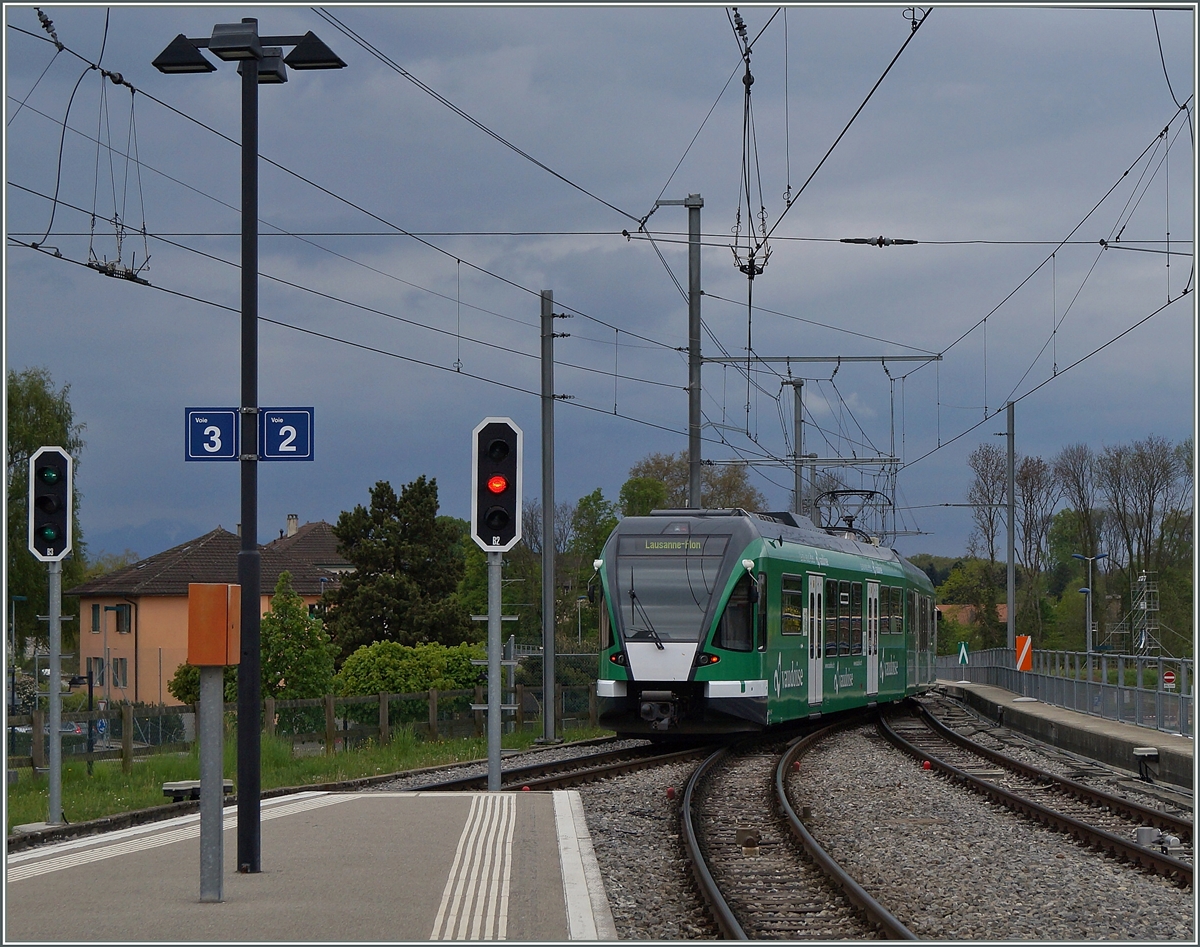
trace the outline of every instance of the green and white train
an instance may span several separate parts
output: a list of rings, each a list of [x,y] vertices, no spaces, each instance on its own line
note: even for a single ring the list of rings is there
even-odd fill
[[[857,530],[821,528],[792,513],[756,513],[739,510],[663,510],[622,520],[608,539],[596,566],[599,576],[591,591],[600,605],[600,664],[597,685],[601,724],[625,735],[667,736],[754,731],[793,720],[894,701],[930,688],[934,680],[936,620],[933,586],[926,575],[890,548],[882,547]]]

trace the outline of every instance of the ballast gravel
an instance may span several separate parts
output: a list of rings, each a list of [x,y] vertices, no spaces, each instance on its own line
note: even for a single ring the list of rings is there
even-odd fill
[[[1194,892],[1080,846],[1065,835],[1043,828],[952,784],[885,744],[872,728],[832,736],[814,748],[804,760],[800,774],[792,778],[793,802],[811,807],[810,831],[839,863],[921,939],[980,940],[1163,940],[1195,943]]]
[[[602,875],[619,939],[679,940],[684,939],[714,939],[719,936],[695,890],[680,839],[680,807],[683,787],[699,761],[667,764],[651,770],[636,771],[579,787],[596,857]],[[674,799],[668,797],[668,788],[675,788]]]

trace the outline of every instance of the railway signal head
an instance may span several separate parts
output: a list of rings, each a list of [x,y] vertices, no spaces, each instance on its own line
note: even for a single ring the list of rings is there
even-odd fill
[[[35,557],[42,561],[62,561],[72,550],[72,457],[62,447],[40,447],[31,457],[29,463],[29,520],[28,547]]]
[[[486,418],[473,431],[472,459],[474,474],[471,520],[471,536],[482,549],[491,552],[509,551],[521,537],[522,457],[522,432],[509,418]]]

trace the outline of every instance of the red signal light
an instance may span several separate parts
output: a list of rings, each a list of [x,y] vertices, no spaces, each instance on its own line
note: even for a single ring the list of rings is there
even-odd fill
[[[509,486],[507,478],[501,475],[495,475],[488,479],[487,484],[488,490],[494,494],[499,494],[504,492]]]

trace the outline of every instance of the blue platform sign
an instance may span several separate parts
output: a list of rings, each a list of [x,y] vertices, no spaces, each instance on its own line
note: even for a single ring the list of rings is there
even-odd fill
[[[185,461],[236,461],[238,457],[238,412],[236,408],[204,408],[190,407],[185,409],[186,424],[185,443]]]
[[[259,459],[266,461],[280,460],[313,461],[313,433],[314,407],[288,407],[284,408],[266,407],[259,410]]]

